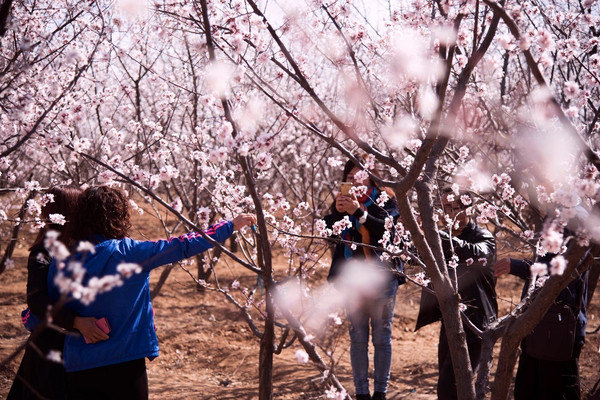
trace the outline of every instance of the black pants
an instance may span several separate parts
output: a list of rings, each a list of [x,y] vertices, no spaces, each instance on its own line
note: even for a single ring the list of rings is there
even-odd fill
[[[64,335],[51,329],[46,329],[40,333],[34,341],[27,344],[23,358],[14,381],[7,396],[6,400],[38,400],[41,398],[46,398],[52,400],[63,400],[67,399],[67,374],[62,364],[49,361],[45,356],[52,350],[62,350],[64,341]],[[37,346],[38,352],[33,348]]]
[[[442,323],[438,348],[438,354],[439,376],[437,386],[437,394],[439,400],[454,400],[458,399],[454,372],[448,342],[444,326]],[[473,333],[469,330],[466,331],[467,341],[467,345],[472,368],[475,373],[478,369],[481,356],[481,349],[482,341]]]
[[[148,382],[144,358],[136,360],[80,371],[68,373],[68,384],[69,398],[72,400],[148,400]]]
[[[540,360],[527,355],[524,344],[523,344],[518,366],[515,382],[515,388],[514,392],[515,400],[577,400],[581,399],[579,373],[579,357],[583,344],[583,340],[579,340],[575,345],[572,357],[568,361],[559,362]]]

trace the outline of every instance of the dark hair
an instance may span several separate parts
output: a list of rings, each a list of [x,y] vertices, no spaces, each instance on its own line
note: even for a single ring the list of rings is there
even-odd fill
[[[93,235],[100,235],[106,239],[121,239],[126,237],[131,226],[129,212],[129,203],[124,193],[121,189],[104,186],[94,186],[85,190],[82,194],[79,199],[73,227],[73,238],[79,240],[86,239]]]
[[[68,228],[72,221],[79,197],[82,191],[81,189],[73,186],[56,186],[48,189],[44,194],[53,196],[53,202],[48,201],[42,208],[41,213],[42,219],[46,222],[45,226],[40,229],[30,249],[43,243],[47,232],[51,230],[60,232],[60,239],[64,244],[69,245],[71,237],[70,238],[71,229]],[[48,222],[50,214],[60,214],[64,216],[66,221],[65,225],[56,224]]]
[[[343,170],[343,176],[342,181],[346,182],[349,174],[353,168],[363,168],[357,164],[350,158],[346,163]],[[393,190],[388,187],[382,186],[373,180],[369,179],[373,186],[377,187],[380,191],[384,191],[388,194],[390,198],[395,198],[395,194]],[[378,169],[375,167],[369,170],[371,173],[379,178],[382,178],[381,174]],[[354,157],[364,162],[368,156],[356,156]]]

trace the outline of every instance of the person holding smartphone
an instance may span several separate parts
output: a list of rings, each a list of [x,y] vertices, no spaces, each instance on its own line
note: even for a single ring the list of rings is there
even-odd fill
[[[110,278],[123,273],[122,284],[100,294],[91,303],[82,299],[69,301],[65,306],[84,316],[105,316],[111,329],[108,340],[88,346],[82,338],[68,336],[65,341],[63,358],[67,374],[69,400],[111,399],[148,400],[148,383],[144,358],[153,359],[158,356],[159,347],[155,330],[149,283],[150,272],[157,267],[191,257],[214,247],[203,235],[211,237],[214,241],[222,242],[231,236],[233,232],[257,222],[254,214],[240,214],[231,221],[224,221],[210,227],[202,233],[193,232],[167,240],[139,241],[126,237],[130,228],[129,203],[123,191],[117,188],[105,186],[87,188],[79,198],[74,224],[74,239],[91,242],[95,248],[77,254],[66,260],[64,269],[52,262],[49,274],[49,292],[56,301],[63,294],[58,286],[64,283],[62,276],[81,263],[85,274],[84,286],[94,279]],[[130,273],[123,274],[124,266]]]
[[[370,179],[363,180],[365,173],[361,173],[361,168],[350,159],[344,167],[340,192],[332,205],[330,214],[323,218],[330,229],[338,221],[348,217],[351,225],[340,234],[342,241],[336,243],[332,257],[332,262],[327,279],[339,288],[344,280],[344,269],[349,268],[350,262],[361,268],[365,274],[383,274],[381,287],[370,291],[370,294],[359,299],[348,297],[346,307],[351,343],[350,355],[356,396],[357,400],[385,400],[390,372],[392,356],[391,338],[393,313],[398,286],[402,281],[394,271],[403,267],[397,260],[381,261],[380,242],[385,232],[386,218],[391,217],[395,223],[399,215],[394,193],[391,189],[379,187]],[[370,395],[368,374],[369,368],[369,360],[368,347],[370,327],[372,327],[371,337],[374,347],[374,396]],[[379,174],[375,169],[371,169],[370,173]],[[383,202],[381,196],[387,197],[387,201]]]

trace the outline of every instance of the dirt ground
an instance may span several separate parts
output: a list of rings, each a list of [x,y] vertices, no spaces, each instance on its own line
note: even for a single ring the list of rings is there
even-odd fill
[[[185,271],[175,267],[158,297],[154,300],[155,318],[161,349],[159,358],[147,363],[151,399],[256,399],[258,390],[258,356],[259,342],[234,307],[225,301],[222,294],[211,292],[200,292]],[[395,310],[393,333],[393,360],[388,399],[435,399],[435,386],[437,378],[437,348],[439,323],[425,327],[417,333],[413,332],[418,309],[420,290],[407,283],[399,288]],[[21,324],[19,314],[25,306],[26,258],[26,243],[22,242],[16,259],[16,267],[5,272],[0,278],[0,361],[27,339],[27,333]],[[325,399],[324,391],[328,388],[322,385],[320,372],[309,363],[300,365],[296,360],[295,352],[302,347],[296,343],[274,358],[274,391],[276,399]],[[583,392],[589,391],[600,376],[600,333],[589,335],[580,360]],[[341,327],[338,348],[334,355],[336,362],[335,372],[347,391],[354,393],[349,358],[348,334]],[[498,281],[500,313],[505,314],[513,303],[518,301],[522,285],[517,278],[506,276]],[[235,278],[244,285],[255,279],[241,267],[235,267],[231,262],[226,265],[219,264],[221,286],[229,286]],[[0,371],[0,399],[5,398],[21,358],[20,354],[8,367]],[[590,310],[588,331],[600,326],[600,297],[597,293]],[[153,287],[163,269],[152,272],[151,283]]]

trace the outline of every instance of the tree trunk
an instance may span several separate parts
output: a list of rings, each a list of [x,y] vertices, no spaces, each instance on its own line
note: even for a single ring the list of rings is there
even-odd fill
[[[273,381],[272,383],[273,367],[274,339],[274,307],[271,293],[272,283],[271,277],[263,278],[265,282],[266,317],[264,330],[260,345],[259,366],[259,400],[273,400]]]
[[[174,266],[173,264],[166,266],[161,273],[161,274],[157,283],[151,293],[151,299],[153,299],[158,296],[159,293],[167,279]]]
[[[20,222],[14,225],[11,237],[6,249],[5,253],[0,262],[0,275],[6,270],[6,263],[12,256],[18,240],[20,230],[22,225]],[[22,205],[19,212],[18,217],[21,222],[24,217],[27,210],[27,202],[34,197],[36,192],[32,190]]]
[[[475,400],[476,398],[472,367],[470,361],[466,339],[466,335],[459,311],[459,295],[453,292],[451,283],[447,281],[446,285],[436,286],[436,293],[440,307],[451,356],[455,379],[458,399],[463,400]]]

